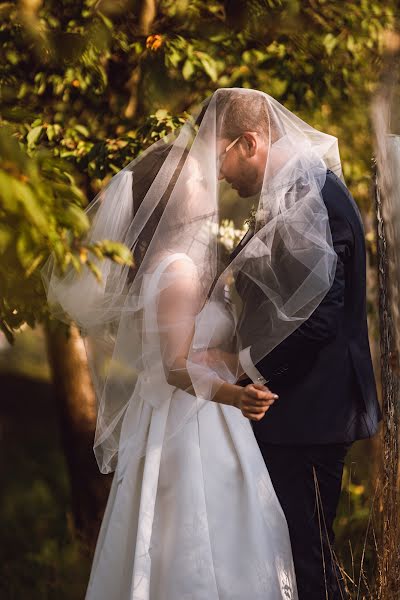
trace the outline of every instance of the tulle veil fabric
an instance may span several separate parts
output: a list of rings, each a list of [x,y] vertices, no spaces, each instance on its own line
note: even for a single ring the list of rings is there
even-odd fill
[[[205,410],[224,381],[235,383],[238,372],[227,357],[237,356],[241,349],[251,345],[254,363],[260,360],[307,319],[319,304],[332,284],[336,263],[326,209],[321,194],[327,167],[342,176],[336,138],[313,129],[267,94],[254,90],[231,88],[218,90],[202,104],[179,130],[155,143],[113,177],[86,209],[91,223],[87,243],[108,239],[124,243],[133,251],[135,267],[94,259],[103,277],[100,284],[89,271],[79,274],[71,267],[61,274],[54,257],[50,257],[42,272],[52,312],[61,320],[77,322],[84,337],[98,404],[94,450],[101,473],[116,470],[119,456],[129,449],[129,456],[142,456],[149,452],[146,435],[146,410],[157,409],[173,393],[169,375],[182,365],[177,361],[185,348],[186,368],[192,383],[179,410],[169,417],[165,440],[178,435],[195,414]],[[268,142],[268,152],[260,188],[255,198],[257,209],[253,237],[231,261],[223,261],[218,238],[221,209],[227,187],[217,182],[221,158],[220,139],[232,141],[244,131],[255,132]],[[178,269],[173,264],[153,277],[163,260],[176,254],[181,257]],[[191,300],[183,303],[178,319],[170,304],[180,294],[186,295]],[[257,290],[257,303],[246,304],[246,285]],[[223,337],[216,311],[224,322]],[[212,348],[212,358],[204,358]],[[129,429],[125,417],[129,411]],[[157,310],[146,310],[150,305]]]

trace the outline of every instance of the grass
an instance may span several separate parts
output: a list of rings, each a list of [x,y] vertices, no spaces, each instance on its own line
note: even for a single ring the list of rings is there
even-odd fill
[[[58,434],[58,420],[49,384],[15,376],[2,376],[1,381],[2,396],[1,407],[1,420],[3,427],[1,439],[1,470],[3,489],[0,501],[0,598],[8,600],[82,600],[86,587],[91,559],[74,535],[70,505],[69,487],[66,468]]]

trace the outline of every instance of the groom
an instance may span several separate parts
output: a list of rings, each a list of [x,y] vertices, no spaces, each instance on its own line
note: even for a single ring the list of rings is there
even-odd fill
[[[333,526],[340,494],[345,456],[351,444],[356,440],[372,436],[377,430],[380,415],[367,331],[365,246],[363,224],[356,204],[343,182],[332,172],[327,170],[322,196],[327,209],[337,263],[333,284],[321,303],[306,322],[255,365],[252,359],[252,347],[244,348],[239,356],[243,374],[238,383],[245,386],[252,381],[265,384],[280,397],[262,419],[253,423],[253,429],[289,527],[300,600],[334,600],[348,597],[333,552]],[[245,110],[246,124],[240,137],[235,140],[221,138],[219,179],[225,179],[244,199],[260,191],[266,162],[268,142],[262,134],[259,122],[249,123],[249,111]],[[239,252],[252,236],[251,230],[232,253],[232,258]]]

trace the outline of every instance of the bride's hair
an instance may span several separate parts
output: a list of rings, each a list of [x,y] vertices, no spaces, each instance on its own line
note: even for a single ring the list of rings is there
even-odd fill
[[[152,240],[183,166],[188,154],[188,150],[184,150],[183,154],[171,178],[167,188],[157,204],[142,230],[133,248],[134,266],[130,267],[127,279],[128,285],[132,282],[145,256],[147,250]],[[165,145],[156,147],[153,151],[145,155],[137,164],[132,167],[132,182],[133,214],[136,214],[150,187],[167,158],[172,148],[172,144]]]

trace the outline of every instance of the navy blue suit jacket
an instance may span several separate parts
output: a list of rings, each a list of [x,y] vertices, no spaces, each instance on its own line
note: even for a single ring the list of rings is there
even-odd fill
[[[325,184],[322,190],[322,197],[327,208],[334,247],[338,257],[335,276],[332,286],[318,307],[302,325],[255,365],[266,379],[268,387],[280,396],[261,421],[253,423],[255,433],[258,439],[267,443],[300,444],[350,443],[358,439],[369,437],[376,432],[381,415],[377,395],[368,337],[366,303],[366,258],[364,229],[357,205],[346,187],[334,173],[328,170]],[[251,294],[251,285],[245,285],[246,294]],[[239,384],[246,385],[251,380],[244,380]]]

